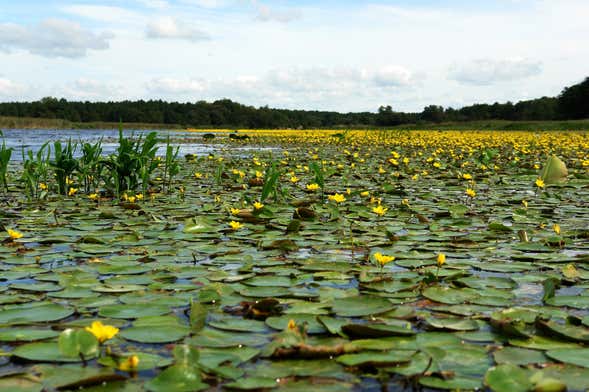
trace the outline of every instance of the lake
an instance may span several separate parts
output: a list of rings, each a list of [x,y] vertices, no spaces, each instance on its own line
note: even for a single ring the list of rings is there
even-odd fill
[[[118,147],[119,131],[114,129],[80,129],[76,130],[66,129],[10,129],[2,130],[6,146],[14,149],[11,160],[16,161],[22,161],[22,151],[32,150],[35,154],[47,141],[51,145],[58,140],[64,142],[69,141],[83,143],[96,143],[102,139],[103,155],[109,155],[115,152]],[[228,139],[228,133],[222,132],[216,134],[213,142],[203,140],[203,135],[208,132],[201,132],[170,130],[124,130],[123,134],[128,137],[133,135],[140,136],[155,131],[163,142],[158,144],[158,155],[165,155],[165,139],[170,136],[171,145],[179,147],[179,157],[188,154],[195,154],[199,156],[214,154],[227,146],[223,141]],[[250,147],[232,147],[240,155],[247,155],[254,148]],[[82,152],[79,147],[75,152],[74,157],[80,157]],[[274,150],[266,147],[261,150]]]

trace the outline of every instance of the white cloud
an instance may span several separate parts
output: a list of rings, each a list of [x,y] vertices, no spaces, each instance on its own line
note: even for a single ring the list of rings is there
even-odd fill
[[[89,30],[85,30],[77,23],[59,19],[47,19],[33,27],[25,27],[20,25],[9,23],[0,24],[0,51],[9,52],[13,50],[26,50],[33,54],[48,57],[80,58],[87,55],[88,50],[103,50],[109,48],[109,40],[113,35],[109,33],[101,33],[97,34]]]
[[[192,41],[193,42],[207,40],[211,37],[205,32],[189,24],[172,17],[162,17],[148,23],[146,31],[146,37],[154,39],[176,39]]]
[[[72,86],[66,89],[66,94],[71,97],[77,99],[103,99],[103,97],[107,97],[120,96],[123,88],[120,84],[100,81],[86,78],[79,78],[74,81]]]
[[[150,93],[159,94],[167,96],[172,95],[178,95],[199,93],[205,91],[207,84],[205,81],[193,79],[189,80],[182,80],[171,78],[154,78],[146,84],[146,88]]]
[[[419,81],[410,71],[398,66],[386,66],[381,68],[367,69],[348,67],[322,67],[275,69],[270,70],[261,76],[244,75],[233,78],[205,80],[201,79],[159,78],[153,79],[146,84],[147,92],[153,97],[166,98],[183,101],[194,101],[202,99],[211,100],[228,97],[241,103],[260,106],[267,105],[274,107],[341,110],[351,109],[350,102],[360,99],[366,99],[364,110],[375,110],[381,102],[387,102],[387,97],[402,91],[410,91]]]
[[[539,62],[521,58],[516,58],[512,59],[499,60],[485,59],[478,59],[466,64],[458,65],[453,66],[450,71],[449,78],[464,84],[477,85],[490,85],[499,82],[506,82],[513,81],[537,75],[542,72],[542,64]]]
[[[20,95],[24,93],[26,89],[25,87],[8,79],[0,77],[0,97],[7,97],[11,99],[17,99]]]
[[[156,9],[165,9],[170,7],[170,3],[168,1],[164,0],[138,0],[141,4],[149,8]]]
[[[227,4],[227,0],[180,0],[181,2],[182,3],[190,5],[195,5],[199,7],[205,8],[212,9],[223,7]]]
[[[398,86],[396,87],[405,86],[409,86],[414,82],[415,78],[411,71],[399,66],[387,66],[377,70],[374,74],[373,79],[376,84],[383,87]]]
[[[89,19],[99,21],[110,23],[125,23],[134,22],[141,18],[140,14],[124,8],[114,6],[92,5],[81,4],[79,5],[71,5],[63,7],[61,10],[69,14]]]
[[[282,10],[275,9],[260,3],[256,0],[253,0],[252,3],[256,10],[256,15],[255,19],[262,22],[273,22],[288,23],[302,18],[302,12],[297,9],[280,9]]]

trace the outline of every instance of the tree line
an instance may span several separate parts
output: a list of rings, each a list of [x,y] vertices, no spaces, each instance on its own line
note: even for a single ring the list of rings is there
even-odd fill
[[[589,118],[589,76],[583,82],[566,88],[556,97],[545,97],[513,103],[474,104],[457,109],[435,105],[426,106],[422,112],[410,113],[396,111],[390,106],[381,106],[376,113],[370,112],[356,112],[344,113],[325,111],[274,109],[266,106],[257,108],[245,105],[226,99],[218,100],[211,103],[203,101],[191,103],[168,102],[160,100],[149,100],[108,102],[70,101],[49,97],[33,102],[0,102],[0,116],[62,119],[77,123],[96,122],[135,122],[161,124],[178,124],[188,127],[271,128],[308,128],[393,126],[407,124],[476,121],[483,120],[535,121],[540,120],[568,120]]]

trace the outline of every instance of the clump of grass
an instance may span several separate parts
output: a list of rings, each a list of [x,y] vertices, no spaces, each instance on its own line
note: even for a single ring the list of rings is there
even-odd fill
[[[46,184],[49,172],[49,162],[51,154],[51,148],[48,141],[40,147],[35,155],[32,150],[22,150],[23,170],[21,177],[21,182],[23,180],[26,192],[29,198],[39,198],[43,190],[40,189],[40,184]]]
[[[0,183],[6,191],[8,191],[7,178],[7,174],[8,164],[10,160],[12,153],[13,149],[6,146],[3,133],[0,130],[0,137],[2,137],[2,145],[0,145]]]
[[[78,169],[78,161],[74,156],[75,152],[77,149],[77,143],[73,143],[69,139],[67,144],[61,145],[63,144],[59,141],[54,142],[54,160],[49,162],[50,166],[54,168],[59,193],[65,196],[68,192],[68,179],[71,179],[72,174]]]

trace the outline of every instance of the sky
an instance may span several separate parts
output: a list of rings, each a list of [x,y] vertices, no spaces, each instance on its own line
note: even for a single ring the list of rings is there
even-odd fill
[[[349,111],[377,111],[380,105],[391,105],[396,111],[419,111],[431,104],[457,108],[475,103],[504,102],[558,95],[564,87],[581,81],[589,75],[589,0],[389,0],[360,1],[338,0],[317,1],[263,0],[112,0],[108,1],[0,0],[0,101],[29,101],[51,96],[73,100],[93,101],[151,99],[186,102],[228,98],[247,105],[294,109]]]

